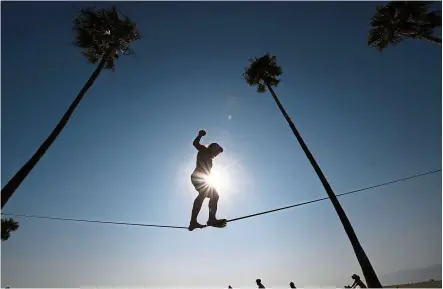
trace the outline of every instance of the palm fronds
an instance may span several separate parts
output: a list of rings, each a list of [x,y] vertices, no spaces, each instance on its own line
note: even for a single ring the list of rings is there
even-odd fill
[[[15,221],[11,218],[7,218],[9,219],[2,219],[1,222],[1,240],[4,241],[8,240],[10,236],[10,232],[16,231],[19,227],[19,226],[18,222]]]
[[[249,86],[257,86],[257,91],[261,93],[266,92],[267,85],[274,86],[278,86],[280,79],[278,78],[282,73],[281,67],[277,65],[275,56],[271,56],[268,52],[265,55],[259,58],[250,59],[251,63],[249,67],[246,67],[243,76]]]
[[[437,39],[431,35],[436,27],[441,27],[441,11],[430,11],[433,2],[429,1],[392,1],[384,6],[377,6],[375,15],[370,22],[371,29],[368,33],[367,44],[381,51],[390,44],[395,45],[400,43],[407,38],[422,39]],[[438,43],[438,41],[431,40]]]
[[[110,9],[101,9],[89,8],[80,10],[74,19],[73,24],[73,28],[76,34],[73,44],[82,49],[82,53],[89,63],[95,63],[104,56],[107,51],[111,49],[115,52],[111,55],[103,68],[112,69],[116,68],[114,62],[120,55],[130,55],[135,53],[130,45],[133,42],[141,38],[135,24],[126,16],[120,17],[118,10],[115,6]]]

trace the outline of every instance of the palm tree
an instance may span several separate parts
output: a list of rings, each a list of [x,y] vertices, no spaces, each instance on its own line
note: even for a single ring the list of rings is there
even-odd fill
[[[263,57],[259,58],[251,59],[251,63],[249,67],[245,68],[244,77],[248,85],[253,86],[257,86],[258,93],[263,93],[268,89],[281,112],[288,123],[299,143],[318,176],[326,191],[339,217],[347,235],[352,245],[367,282],[371,288],[381,288],[381,285],[376,274],[353,229],[351,224],[327,180],[301,136],[294,124],[279,100],[272,87],[278,86],[280,79],[278,78],[282,73],[281,67],[277,65],[275,56],[271,56],[267,53]]]
[[[119,55],[129,55],[134,53],[129,44],[141,38],[140,37],[135,24],[127,17],[120,18],[116,6],[110,9],[105,9],[97,10],[93,8],[83,9],[77,14],[73,22],[73,28],[76,34],[74,44],[81,49],[88,62],[94,64],[100,60],[97,67],[54,129],[33,155],[20,169],[3,188],[1,192],[1,207],[2,209],[16,190],[50,147],[67,124],[74,111],[88,90],[93,84],[103,69],[110,69],[114,71],[115,67],[115,60],[119,58]]]
[[[10,236],[10,232],[16,231],[19,227],[19,226],[18,222],[15,221],[11,218],[7,218],[9,219],[2,219],[1,222],[1,238],[2,242],[8,240]]]
[[[430,6],[434,3],[430,1],[391,1],[386,6],[376,6],[376,13],[370,22],[371,28],[368,34],[367,42],[369,46],[375,47],[380,52],[390,44],[395,45],[401,43],[405,38],[423,39],[441,46],[441,39],[432,35],[435,28],[441,27],[442,22],[441,11],[434,11],[430,12]]]

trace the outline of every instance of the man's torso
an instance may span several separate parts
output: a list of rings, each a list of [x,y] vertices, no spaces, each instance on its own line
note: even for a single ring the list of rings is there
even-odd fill
[[[211,157],[209,149],[205,148],[205,149],[200,150],[197,155],[196,167],[192,175],[199,174],[209,175],[211,171],[212,167],[212,157]]]

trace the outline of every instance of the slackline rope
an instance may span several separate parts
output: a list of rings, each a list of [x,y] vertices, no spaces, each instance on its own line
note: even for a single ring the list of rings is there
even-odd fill
[[[2,215],[9,216],[43,219],[53,220],[68,221],[80,222],[95,223],[105,224],[122,225],[134,226],[149,227],[166,228],[181,229],[187,229],[187,227],[180,226],[160,225],[137,223],[120,222],[106,221],[94,220],[80,219],[68,218],[54,217],[33,215],[17,214],[2,213]],[[355,190],[335,195],[338,197],[372,189],[379,187],[385,186],[404,181],[440,172],[441,172],[441,169],[431,171],[410,176],[379,184]],[[296,207],[322,201],[329,199],[329,197],[325,197],[317,199],[296,204],[275,209],[262,212],[227,220],[227,222],[231,222],[266,214],[278,211]]]

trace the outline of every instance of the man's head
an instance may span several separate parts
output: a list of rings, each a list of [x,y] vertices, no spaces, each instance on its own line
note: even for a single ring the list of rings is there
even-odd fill
[[[211,143],[208,147],[208,148],[211,152],[212,157],[216,157],[217,156],[224,151],[223,150],[223,149],[219,144],[215,143]]]
[[[261,279],[256,279],[256,283],[258,284],[261,284]]]
[[[358,275],[354,274],[350,277],[355,280],[356,280],[360,278]]]

